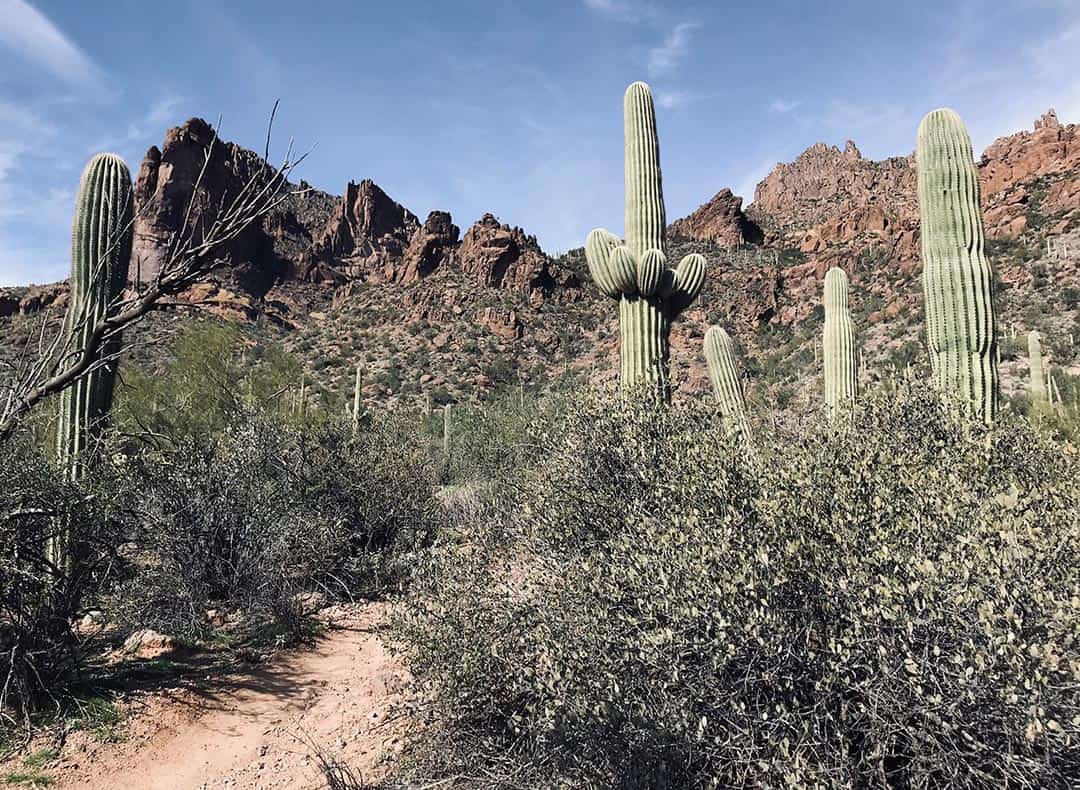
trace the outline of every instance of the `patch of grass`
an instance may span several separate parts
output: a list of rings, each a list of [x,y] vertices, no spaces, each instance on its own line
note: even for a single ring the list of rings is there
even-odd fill
[[[54,761],[58,758],[60,753],[58,749],[50,747],[46,747],[38,750],[24,758],[23,763],[24,767],[32,769],[38,769]]]
[[[121,719],[119,710],[114,700],[99,696],[72,699],[72,712],[68,719],[68,725],[71,729],[87,731],[98,740],[104,742],[118,742],[123,739],[118,728]]]
[[[46,787],[51,786],[54,782],[53,778],[45,774],[37,773],[14,772],[6,775],[4,779],[5,783],[9,785],[20,785],[32,787]]]

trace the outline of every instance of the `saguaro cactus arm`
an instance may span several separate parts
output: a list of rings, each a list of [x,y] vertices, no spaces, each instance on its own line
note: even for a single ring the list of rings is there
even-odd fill
[[[984,234],[980,210],[979,185],[968,134],[960,117],[950,109],[936,109],[924,117],[918,129],[916,158],[921,227],[924,288],[928,342],[933,373],[940,388],[958,393],[988,423],[996,414],[998,394],[996,323],[992,294],[992,273],[984,253]]]

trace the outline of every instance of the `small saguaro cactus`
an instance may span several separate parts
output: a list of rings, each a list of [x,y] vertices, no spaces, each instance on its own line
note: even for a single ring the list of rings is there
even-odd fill
[[[638,81],[629,86],[624,97],[625,163],[625,246],[606,229],[594,229],[587,238],[585,249],[590,274],[600,291],[620,302],[620,384],[625,389],[643,384],[655,385],[666,400],[670,397],[669,364],[669,333],[671,323],[699,294],[705,280],[705,258],[698,254],[686,255],[674,270],[667,267],[664,251],[666,224],[654,103],[649,86]]]
[[[997,411],[999,381],[995,314],[992,292],[992,272],[984,253],[984,232],[980,209],[980,191],[969,135],[960,117],[951,109],[937,109],[926,115],[918,127],[916,157],[921,229],[924,291],[928,342],[933,374],[940,389],[954,392],[971,404],[974,413],[990,424]]]
[[[1059,388],[1056,381],[1055,377],[1051,374],[1048,381],[1048,393],[1050,402],[1057,405],[1059,410],[1064,407],[1064,402]]]
[[[1046,375],[1045,374],[1039,333],[1035,330],[1028,333],[1028,348],[1030,375],[1029,392],[1032,401],[1047,401]]]
[[[825,278],[823,350],[825,399],[830,414],[835,416],[851,406],[857,396],[858,384],[858,363],[855,345],[854,325],[850,315],[848,277],[842,269],[834,267],[828,271]]]
[[[713,326],[706,332],[704,347],[709,373],[715,396],[726,421],[748,439],[749,429],[741,380],[738,373],[738,369],[733,341],[726,331],[718,326]]]
[[[448,403],[443,406],[443,454],[445,458],[449,458],[451,447],[451,404]]]
[[[363,364],[358,364],[355,373],[354,392],[352,414],[352,430],[355,435],[359,429],[361,410],[361,403],[363,384]]]
[[[133,199],[130,173],[122,158],[103,152],[91,158],[83,171],[76,200],[72,237],[72,263],[69,306],[64,327],[69,352],[78,352],[87,347],[94,325],[103,319],[122,293],[126,283],[133,242]],[[101,349],[88,374],[61,393],[56,438],[57,462],[71,478],[77,477],[87,461],[86,453],[103,427],[112,404],[121,339],[117,336],[110,339]]]

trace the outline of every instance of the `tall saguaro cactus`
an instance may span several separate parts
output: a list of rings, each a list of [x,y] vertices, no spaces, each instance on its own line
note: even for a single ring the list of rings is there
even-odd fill
[[[125,285],[131,256],[133,235],[133,205],[131,176],[126,165],[117,155],[103,153],[92,157],[83,171],[77,196],[72,235],[72,265],[69,306],[65,320],[69,351],[86,349],[94,325],[100,321],[121,294]],[[85,459],[85,453],[105,421],[113,399],[120,338],[116,337],[106,343],[90,372],[62,393],[57,431],[57,460],[71,477],[78,475]]]
[[[705,281],[705,258],[698,254],[686,255],[674,270],[667,267],[664,250],[666,226],[655,112],[651,91],[645,83],[637,82],[629,86],[624,98],[625,164],[625,246],[606,229],[596,229],[589,234],[585,248],[590,274],[601,292],[619,301],[620,319],[620,381],[623,389],[646,383],[655,385],[666,398],[670,397],[668,340],[671,322],[697,297]]]
[[[955,392],[971,404],[974,412],[989,424],[997,411],[998,385],[996,322],[992,294],[992,273],[984,252],[984,233],[980,209],[980,190],[969,137],[961,118],[951,109],[937,109],[925,116],[918,127],[916,156],[922,244],[923,276],[928,342],[933,373],[939,388]]]
[[[850,406],[856,400],[858,385],[858,366],[853,322],[850,315],[848,277],[842,269],[834,267],[827,272],[825,279],[823,349],[825,400],[831,415],[835,417]]]
[[[745,438],[749,439],[749,429],[742,386],[738,371],[733,340],[722,327],[713,326],[706,332],[704,349],[710,377],[716,399],[726,420],[729,424],[738,429]]]
[[[1046,401],[1048,397],[1047,381],[1041,349],[1040,337],[1038,331],[1031,331],[1028,335],[1028,348],[1030,375],[1029,390],[1032,401]]]

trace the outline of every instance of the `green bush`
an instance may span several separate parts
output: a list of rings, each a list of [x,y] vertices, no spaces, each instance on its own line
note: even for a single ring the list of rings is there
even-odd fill
[[[507,470],[519,470],[533,463],[537,449],[533,434],[541,424],[551,427],[559,411],[563,396],[550,392],[543,396],[511,385],[483,401],[455,404],[451,405],[450,458],[444,459],[446,481],[455,484],[508,480]],[[441,454],[442,442],[442,409],[435,409],[426,424],[428,433]]]
[[[298,360],[274,345],[248,347],[240,330],[233,326],[207,320],[192,325],[174,340],[167,354],[168,361],[164,369],[148,370],[133,366],[125,366],[114,412],[115,421],[121,432],[158,441],[181,442],[194,437],[205,439],[233,424],[253,408],[283,411],[288,407],[283,393],[300,385],[302,370]]]
[[[525,468],[494,519],[508,536],[504,545],[475,541],[436,551],[396,625],[397,638],[437,716],[413,750],[406,783],[463,775],[489,777],[481,785],[576,787],[1076,787],[1080,776],[1080,475],[1076,456],[1024,421],[1007,415],[988,434],[926,392],[905,390],[866,398],[843,431],[820,422],[756,433],[754,454],[722,431],[713,409],[690,405],[661,410],[637,402],[587,397],[566,410],[560,429],[534,432],[540,463]]]
[[[301,425],[271,414],[249,413],[215,437],[193,437],[162,453],[144,453],[130,461],[129,477],[136,496],[132,509],[134,554],[140,558],[135,572],[114,595],[110,611],[132,626],[152,626],[179,636],[198,637],[207,631],[205,610],[222,607],[242,612],[256,622],[268,617],[287,626],[303,627],[305,594],[318,590],[336,598],[385,592],[402,574],[409,552],[429,542],[440,515],[434,496],[435,473],[419,437],[391,415],[367,420],[354,436],[346,424],[310,422]]]

